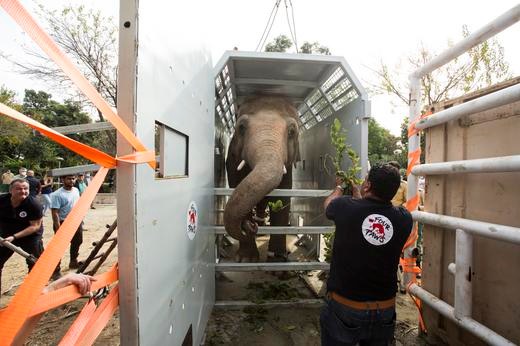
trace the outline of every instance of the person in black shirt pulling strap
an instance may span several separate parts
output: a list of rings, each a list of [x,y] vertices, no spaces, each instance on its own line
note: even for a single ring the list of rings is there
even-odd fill
[[[0,196],[0,236],[5,239],[4,242],[9,242],[21,248],[25,251],[37,258],[43,253],[42,233],[43,235],[42,212],[42,207],[35,197],[29,195],[29,184],[25,179],[17,178],[10,183],[9,193]],[[0,243],[0,287],[1,285],[1,273],[4,265],[14,252]],[[34,264],[31,260],[26,260],[29,270],[31,270]]]
[[[322,345],[386,345],[392,343],[395,326],[395,298],[397,283],[396,273],[402,249],[412,229],[413,221],[410,213],[404,207],[394,207],[391,201],[400,185],[400,176],[398,170],[389,164],[373,166],[361,187],[352,184],[353,196],[343,196],[342,180],[337,177],[335,190],[324,202],[326,217],[334,221],[336,228],[329,277],[327,283],[327,295],[326,304],[322,310],[320,318]]]

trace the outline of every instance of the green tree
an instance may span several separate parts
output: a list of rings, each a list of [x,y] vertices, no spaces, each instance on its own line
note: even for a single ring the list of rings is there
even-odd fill
[[[400,152],[402,152],[402,148],[398,144],[399,138],[391,134],[390,131],[380,125],[375,119],[371,118],[368,124],[368,150],[370,163],[373,164],[395,160],[400,161]]]
[[[52,10],[40,5],[38,14],[50,35],[61,49],[65,52],[89,81],[111,106],[115,107],[117,103],[117,49],[118,29],[113,18],[102,15],[100,10],[87,9],[83,6],[67,6],[60,10]],[[30,60],[25,60],[0,54],[5,59],[10,61],[18,72],[46,82],[56,90],[67,93],[75,89],[74,98],[81,100],[80,106],[91,105],[87,98],[81,93],[76,88],[70,79],[45,54],[31,46],[25,50]],[[109,152],[115,152],[116,138],[114,131],[106,131],[98,134],[98,138],[103,144],[110,143]],[[105,120],[101,112],[96,110],[99,121]]]
[[[290,38],[285,35],[282,34],[273,39],[273,41],[272,41],[266,45],[265,50],[267,52],[285,52],[294,45]]]
[[[287,50],[293,47],[293,42],[287,35],[281,34],[273,39],[273,40],[266,45],[265,50],[267,52],[287,52]],[[316,41],[312,43],[307,41],[305,41],[302,45],[299,50],[300,53],[309,54],[315,54],[330,55],[331,53],[329,48],[323,45]]]
[[[504,80],[510,77],[509,66],[504,57],[504,50],[496,38],[492,38],[474,47],[467,52],[436,70],[422,77],[421,81],[422,91],[422,103],[426,108],[430,105],[446,100],[465,93],[483,88]],[[409,86],[407,77],[410,72],[422,66],[438,54],[430,51],[422,44],[417,54],[407,58],[405,64],[399,64],[393,69],[387,64],[381,61],[379,68],[374,71],[379,81],[377,84],[371,86],[372,91],[383,94],[388,94],[408,105],[409,101]],[[468,26],[463,26],[462,31],[463,38],[469,36]],[[448,46],[453,45],[448,42]]]
[[[305,41],[300,48],[300,53],[309,54],[331,55],[330,49],[316,41],[312,43]]]
[[[27,138],[31,135],[31,131],[27,127],[20,123],[5,116],[0,116],[0,161],[4,167],[16,171],[23,161],[23,154],[21,150],[22,145]],[[2,86],[0,88],[0,102],[5,104],[10,107],[19,111],[21,110],[21,105],[16,103],[15,98],[16,93]]]

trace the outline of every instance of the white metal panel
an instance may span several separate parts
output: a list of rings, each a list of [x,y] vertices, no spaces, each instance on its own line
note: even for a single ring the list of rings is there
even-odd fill
[[[188,177],[172,179],[156,179],[153,171],[148,165],[138,165],[135,171],[135,179],[133,185],[119,186],[118,198],[135,198],[135,213],[129,205],[127,212],[119,208],[119,219],[124,218],[130,226],[135,228],[133,244],[134,257],[130,254],[132,247],[127,243],[121,247],[128,262],[120,262],[122,275],[135,275],[135,286],[124,287],[122,294],[128,304],[134,305],[134,320],[127,316],[122,329],[122,343],[149,345],[181,345],[191,325],[193,332],[193,344],[200,344],[214,301],[214,232],[207,226],[213,221],[213,176],[207,173],[213,171],[214,130],[212,65],[209,51],[205,50],[203,28],[212,28],[197,21],[197,12],[205,6],[201,0],[184,3],[180,11],[176,4],[157,1],[140,1],[138,10],[121,17],[122,31],[126,29],[125,23],[128,18],[137,20],[129,24],[138,26],[134,53],[136,57],[134,94],[124,100],[135,106],[134,122],[137,135],[149,149],[154,147],[154,126],[157,121],[188,136]],[[187,232],[187,214],[191,201],[198,207],[198,230],[193,240],[189,239]],[[132,4],[122,1],[122,12]],[[128,55],[121,53],[120,60],[125,60]],[[126,54],[131,53],[127,46]]]

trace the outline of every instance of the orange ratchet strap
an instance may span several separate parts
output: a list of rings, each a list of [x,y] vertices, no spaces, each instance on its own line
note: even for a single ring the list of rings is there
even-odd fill
[[[76,85],[104,116],[129,143],[139,152],[147,152],[146,148],[123,121],[114,111],[111,107],[56,44],[53,40],[38,24],[17,0],[0,0],[0,4],[4,9],[13,19],[34,41],[63,71]],[[150,167],[155,168],[156,163],[155,159],[148,161]]]
[[[97,337],[101,332],[117,309],[119,305],[119,298],[118,285],[116,285],[107,296],[89,319],[80,336],[75,345],[82,345],[89,346],[93,344]],[[70,343],[59,343],[64,346],[72,344]]]
[[[38,299],[27,317],[32,317],[67,303],[78,298],[82,297],[74,284],[57,290],[42,294]],[[96,291],[101,288],[109,285],[118,280],[117,265],[114,265],[109,271],[95,276],[95,281],[92,282],[91,291]],[[0,318],[2,318],[5,311],[3,308],[0,312]]]
[[[77,345],[92,345],[97,337],[113,314],[117,309],[119,303],[118,286],[115,286],[110,292],[97,309],[93,300],[89,301],[84,307],[81,312],[62,339],[59,344],[60,346]]]
[[[85,305],[81,311],[60,342],[59,345],[76,345],[79,338],[85,327],[96,310],[96,306],[95,301],[91,298]]]

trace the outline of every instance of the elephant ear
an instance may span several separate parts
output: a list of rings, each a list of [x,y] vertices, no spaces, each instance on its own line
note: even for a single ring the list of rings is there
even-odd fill
[[[234,135],[228,148],[228,154],[225,162],[229,186],[234,189],[251,171],[247,164],[241,171],[238,171],[237,168],[241,160],[240,151],[240,144],[238,138]]]

